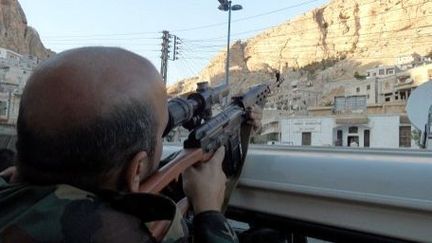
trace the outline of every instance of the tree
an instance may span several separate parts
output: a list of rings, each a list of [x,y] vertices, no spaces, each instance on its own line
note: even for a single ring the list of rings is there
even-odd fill
[[[357,71],[354,73],[354,77],[359,80],[363,80],[367,78],[366,77],[365,75],[360,75]]]
[[[417,146],[420,147],[421,147],[421,130],[415,129],[416,130],[412,130],[411,135],[412,140],[414,140]]]

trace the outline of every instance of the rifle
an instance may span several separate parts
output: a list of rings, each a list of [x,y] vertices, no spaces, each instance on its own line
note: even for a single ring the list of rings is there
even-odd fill
[[[168,103],[169,117],[169,121],[164,133],[165,135],[174,128],[181,125],[190,130],[189,136],[184,143],[184,149],[171,161],[162,167],[154,174],[140,185],[140,191],[150,193],[158,193],[171,182],[178,179],[182,172],[191,166],[199,162],[208,160],[211,156],[220,146],[225,145],[225,157],[223,163],[223,169],[229,182],[225,191],[225,198],[223,208],[226,208],[230,196],[238,181],[247,152],[251,128],[245,121],[248,121],[247,112],[247,108],[256,105],[263,107],[267,98],[273,89],[280,86],[282,80],[278,79],[275,81],[271,81],[252,87],[249,91],[242,95],[234,96],[230,104],[215,116],[212,116],[212,106],[216,103],[220,103],[223,96],[227,95],[228,87],[223,85],[211,89],[206,82],[199,83],[196,92],[190,95],[187,99],[181,98],[177,98],[171,99]],[[161,240],[168,225],[156,224],[150,229],[157,240]],[[182,200],[177,204],[184,214],[187,210],[188,206],[187,201]]]

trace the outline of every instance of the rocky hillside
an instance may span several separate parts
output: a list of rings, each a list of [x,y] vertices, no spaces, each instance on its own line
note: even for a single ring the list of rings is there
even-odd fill
[[[231,82],[235,91],[273,77],[275,71],[279,71],[287,81],[284,85],[286,89],[293,82],[305,82],[316,87],[323,92],[337,94],[339,90],[325,90],[326,83],[341,80],[352,79],[355,72],[362,74],[366,69],[379,64],[393,64],[398,56],[416,53],[424,56],[431,51],[432,24],[432,1],[428,0],[332,0],[326,5],[299,16],[276,27],[267,30],[254,37],[244,41],[238,41],[231,46]],[[195,77],[180,81],[169,88],[169,92],[176,94],[193,90],[197,81],[207,80],[216,83],[223,81],[224,73],[225,52],[221,52]]]
[[[54,53],[53,52],[45,48],[41,41],[37,32],[31,27],[27,25],[27,21],[24,13],[18,1],[16,0],[0,0],[0,47],[9,49],[21,54],[27,54],[36,56],[42,59],[45,59]]]

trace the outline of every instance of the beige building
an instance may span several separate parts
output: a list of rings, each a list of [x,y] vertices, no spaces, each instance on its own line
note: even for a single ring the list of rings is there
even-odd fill
[[[21,55],[8,49],[0,48],[0,124],[4,127],[14,127],[16,123],[18,114],[20,101],[22,92],[30,75],[31,75],[32,71],[41,61],[36,57]],[[2,133],[2,129],[0,129],[0,134]]]
[[[371,143],[375,147],[416,147],[411,137],[411,124],[407,118],[405,109],[406,103],[411,93],[416,87],[432,78],[432,64],[427,64],[404,71],[396,69],[398,73],[386,74],[387,70],[394,66],[381,67],[384,71],[384,75],[380,74],[379,68],[375,69],[377,73],[374,78],[367,78],[363,80],[355,80],[339,82],[340,87],[343,87],[344,95],[334,97],[332,105],[321,107],[311,105],[307,107],[304,114],[293,111],[285,113],[283,116],[273,115],[267,111],[263,124],[262,135],[269,141],[283,142],[289,145],[301,145],[303,140],[305,144],[332,146],[349,146],[352,141],[359,146],[367,146]],[[380,140],[381,132],[392,130],[391,141],[387,140]],[[318,137],[312,140],[314,132],[322,134],[323,130],[332,130],[324,137]],[[285,133],[291,131],[291,136],[297,136],[294,141]],[[298,135],[299,131],[306,134],[302,137]],[[297,85],[293,90],[293,94],[299,89]],[[393,124],[387,129],[385,124]]]

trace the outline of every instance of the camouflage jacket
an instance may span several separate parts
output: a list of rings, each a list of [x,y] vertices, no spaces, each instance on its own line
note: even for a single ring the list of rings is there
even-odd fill
[[[102,191],[95,194],[78,188],[67,185],[39,186],[23,184],[8,185],[0,176],[0,243],[17,242],[114,242],[156,242],[145,224],[159,220],[171,220],[170,228],[162,242],[238,242],[237,238],[221,213],[209,211],[196,215],[193,220],[192,234],[188,237],[188,230],[173,201],[165,197],[151,194],[122,194],[110,191]]]

